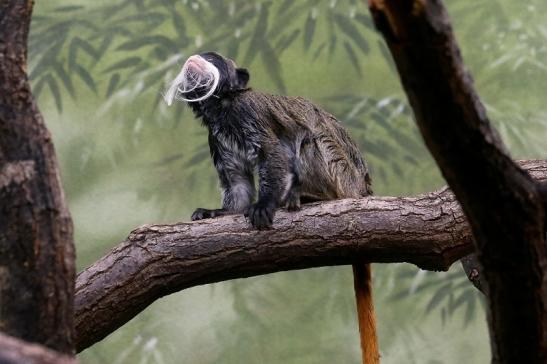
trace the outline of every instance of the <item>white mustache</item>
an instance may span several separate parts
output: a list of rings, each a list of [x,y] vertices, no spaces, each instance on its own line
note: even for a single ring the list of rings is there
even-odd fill
[[[164,99],[169,106],[171,105],[174,99],[189,102],[196,102],[204,100],[208,98],[213,94],[217,87],[220,79],[220,75],[218,70],[214,65],[198,55],[192,55],[184,64],[180,72],[171,83],[164,95]],[[199,88],[209,89],[205,95],[204,95],[195,99],[188,99],[183,95]],[[194,68],[190,69],[189,64],[196,63],[198,64],[199,71]]]

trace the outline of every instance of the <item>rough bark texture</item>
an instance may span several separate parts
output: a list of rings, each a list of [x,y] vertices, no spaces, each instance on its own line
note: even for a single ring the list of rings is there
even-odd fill
[[[64,355],[36,344],[31,344],[15,338],[0,333],[0,364],[74,364],[78,362],[73,358],[67,355]]]
[[[514,363],[543,363],[547,361],[547,245],[545,241],[545,213],[536,182],[512,161],[488,119],[484,108],[474,89],[470,75],[465,69],[445,10],[440,0],[370,0],[369,5],[376,25],[385,38],[398,69],[403,85],[415,114],[417,122],[426,143],[469,220],[478,249],[478,257],[484,269],[489,299],[489,321],[493,358],[493,362]]]
[[[329,265],[350,264],[356,262],[410,262],[424,269],[445,270],[455,261],[473,251],[470,231],[457,202],[449,191],[443,190],[415,197],[373,197],[356,200],[340,200],[306,206],[302,211],[293,213],[279,212],[274,222],[275,230],[256,231],[240,216],[230,216],[197,222],[171,225],[147,225],[134,230],[127,239],[106,256],[79,274],[77,279],[75,304],[76,310],[76,346],[79,351],[102,339],[129,320],[158,298],[192,286],[280,271]],[[522,164],[539,179],[547,179],[547,161],[527,161]]]
[[[72,238],[72,223],[69,215],[60,181],[56,158],[50,135],[32,97],[26,73],[26,45],[33,2],[28,0],[2,0],[0,4],[0,320],[0,330],[30,342],[37,342],[62,352],[72,352],[74,272],[74,252]]]

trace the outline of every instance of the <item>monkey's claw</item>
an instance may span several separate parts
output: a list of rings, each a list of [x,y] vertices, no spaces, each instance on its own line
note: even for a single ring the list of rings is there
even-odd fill
[[[251,225],[255,228],[260,230],[263,229],[267,229],[271,227],[273,222],[273,218],[275,213],[275,207],[269,204],[265,203],[257,202],[249,207],[245,214],[245,217],[249,218]]]
[[[288,198],[286,203],[286,207],[288,211],[297,211],[301,209],[300,197],[296,194],[290,194],[289,198]]]
[[[298,200],[292,200],[287,203],[287,210],[292,212],[295,211],[299,211],[301,208],[300,201]]]
[[[197,208],[192,215],[191,218],[192,221],[200,220],[204,219],[217,217],[222,215],[221,211],[223,210],[219,209],[213,210],[201,208]]]

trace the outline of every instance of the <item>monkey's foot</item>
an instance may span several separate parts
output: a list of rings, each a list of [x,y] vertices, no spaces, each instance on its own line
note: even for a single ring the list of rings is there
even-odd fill
[[[211,209],[197,208],[194,212],[191,217],[192,222],[193,221],[216,217],[226,215],[226,210],[222,209]]]
[[[292,194],[290,192],[289,196],[286,201],[286,207],[288,211],[297,211],[301,209],[301,205],[300,198],[299,194],[293,193],[295,194]]]
[[[254,228],[259,229],[266,229],[271,227],[273,222],[273,218],[275,213],[275,208],[273,204],[261,202],[260,201],[248,207],[250,208],[245,212],[245,217],[249,218],[250,222]]]

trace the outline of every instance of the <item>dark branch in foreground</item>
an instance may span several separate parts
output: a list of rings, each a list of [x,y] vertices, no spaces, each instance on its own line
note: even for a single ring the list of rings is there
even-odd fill
[[[486,286],[484,276],[476,253],[467,256],[461,259],[462,266],[468,277],[468,278],[478,290],[485,294]],[[542,164],[535,161],[520,161],[519,164],[534,178],[538,181],[538,185],[541,193],[543,185],[545,196],[546,207],[547,209],[547,183]]]
[[[446,189],[416,197],[373,197],[356,200],[348,199],[311,205],[296,213],[279,212],[274,222],[275,229],[267,231],[256,231],[250,228],[242,216],[231,216],[192,223],[182,223],[171,225],[147,225],[134,230],[127,239],[106,256],[79,274],[77,280],[75,301],[77,350],[81,351],[105,337],[128,321],[157,299],[168,294],[198,285],[288,270],[322,266],[350,264],[355,261],[380,262],[408,262],[428,270],[447,270],[452,263],[473,251],[470,231],[459,206],[451,192]],[[526,161],[522,165],[539,179],[547,179],[547,161]]]
[[[10,336],[0,333],[0,363],[5,364],[75,364],[77,360],[67,355],[61,354],[38,344],[32,344]]]
[[[369,7],[377,28],[382,34],[390,50],[422,135],[448,184],[457,197],[471,226],[488,292],[489,323],[493,363],[547,363],[547,245],[545,241],[545,209],[536,184],[508,155],[501,140],[489,121],[486,111],[474,88],[472,80],[464,65],[447,13],[441,0],[369,0]]]

